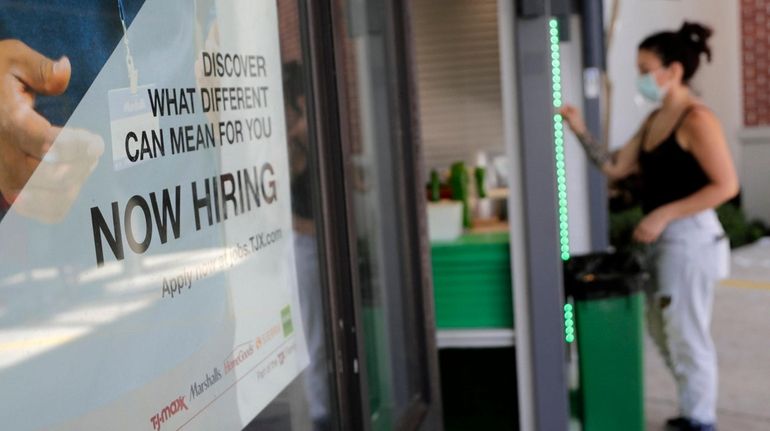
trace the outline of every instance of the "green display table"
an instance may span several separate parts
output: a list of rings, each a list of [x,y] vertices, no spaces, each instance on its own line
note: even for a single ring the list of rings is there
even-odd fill
[[[477,329],[513,329],[513,311],[512,288],[509,242],[509,233],[505,231],[492,233],[467,233],[455,241],[447,242],[436,242],[432,244],[432,255],[435,303],[437,326],[440,330]]]

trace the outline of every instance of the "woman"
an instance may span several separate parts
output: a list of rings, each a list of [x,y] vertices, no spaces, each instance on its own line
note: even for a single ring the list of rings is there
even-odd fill
[[[714,287],[718,280],[727,276],[729,261],[729,244],[713,209],[738,194],[739,185],[729,150],[718,119],[693,94],[688,85],[698,68],[702,54],[711,59],[711,52],[707,42],[712,30],[698,24],[685,23],[679,31],[657,33],[644,40],[638,48],[638,90],[645,98],[660,105],[643,123],[636,135],[612,156],[589,134],[579,113],[574,107],[564,106],[561,114],[586,150],[589,157],[611,180],[621,179],[636,173],[641,174],[642,184],[641,202],[645,216],[634,231],[634,240],[653,245],[653,282],[648,295],[648,321],[650,334],[659,348],[677,383],[681,417],[668,420],[666,428],[677,430],[714,430],[716,419],[717,369],[715,348],[710,333],[710,326]]]

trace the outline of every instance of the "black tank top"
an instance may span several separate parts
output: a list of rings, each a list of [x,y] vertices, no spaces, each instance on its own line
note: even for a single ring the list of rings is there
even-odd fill
[[[679,145],[676,138],[676,133],[686,117],[694,108],[689,106],[682,115],[669,136],[661,144],[649,151],[644,150],[644,145],[647,135],[647,129],[643,132],[639,160],[639,165],[641,169],[641,203],[643,212],[647,214],[660,207],[669,203],[689,196],[707,185],[710,181],[700,164],[694,156]]]

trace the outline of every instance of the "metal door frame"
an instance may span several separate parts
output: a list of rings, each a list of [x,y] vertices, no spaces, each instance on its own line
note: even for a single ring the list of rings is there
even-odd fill
[[[362,300],[358,283],[358,256],[352,207],[348,199],[351,183],[349,176],[350,154],[344,150],[350,145],[349,138],[340,126],[349,114],[344,92],[346,73],[343,61],[336,53],[342,52],[343,36],[335,33],[342,15],[337,0],[301,2],[307,29],[308,52],[312,71],[312,101],[308,101],[310,119],[317,148],[316,164],[319,170],[323,217],[320,228],[324,262],[327,266],[323,274],[329,300],[331,337],[334,350],[334,366],[337,391],[337,412],[340,428],[347,430],[369,430],[369,416],[366,360],[362,330]],[[391,92],[390,107],[397,150],[397,162],[415,181],[400,184],[405,193],[401,203],[401,216],[407,218],[408,233],[403,240],[400,252],[409,256],[405,270],[407,279],[420,288],[419,295],[414,296],[414,303],[406,303],[420,319],[420,327],[414,329],[418,345],[423,347],[418,358],[423,369],[422,396],[396,423],[397,429],[442,429],[441,408],[429,250],[427,234],[419,140],[418,116],[410,38],[408,8],[401,0],[384,2],[387,65],[392,72],[388,84],[398,90]]]

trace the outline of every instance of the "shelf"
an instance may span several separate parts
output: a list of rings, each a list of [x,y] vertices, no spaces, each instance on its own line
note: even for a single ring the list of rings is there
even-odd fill
[[[515,336],[513,329],[454,329],[452,330],[439,330],[437,333],[437,346],[439,349],[446,348],[483,348],[510,347],[514,345]]]

